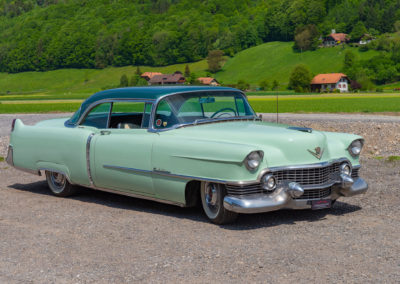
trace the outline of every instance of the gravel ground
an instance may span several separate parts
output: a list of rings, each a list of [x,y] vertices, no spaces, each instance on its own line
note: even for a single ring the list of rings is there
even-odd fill
[[[124,283],[131,282],[178,283],[190,281],[194,283],[214,282],[301,283],[400,283],[400,194],[398,186],[400,179],[400,162],[389,162],[364,157],[362,174],[371,187],[365,195],[339,200],[331,210],[280,211],[262,214],[240,216],[237,223],[229,226],[217,226],[209,223],[199,208],[181,208],[82,188],[77,196],[70,198],[58,198],[49,194],[44,178],[22,173],[0,162],[0,283]],[[334,130],[359,129],[365,122],[344,122],[329,120],[319,124],[317,120],[298,117],[285,122],[315,124],[316,128]],[[380,124],[382,128],[395,126],[395,122],[372,122]],[[394,147],[386,151],[391,154],[399,150]],[[394,134],[388,128],[381,133]],[[365,130],[372,125],[368,121]]]

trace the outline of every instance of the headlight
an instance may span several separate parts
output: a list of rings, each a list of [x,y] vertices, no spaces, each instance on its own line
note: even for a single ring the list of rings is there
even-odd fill
[[[364,140],[360,139],[357,139],[352,142],[348,148],[348,150],[351,156],[355,157],[360,155],[362,148],[363,148]]]
[[[342,164],[341,164],[340,168],[341,174],[344,174],[350,176],[352,171],[350,165],[348,163],[344,163]]]
[[[251,171],[256,170],[259,166],[260,165],[263,158],[263,151],[253,151],[246,157],[244,162],[247,169]]]
[[[270,174],[266,174],[262,179],[262,185],[263,189],[271,192],[275,190],[276,186],[276,180],[274,176]]]

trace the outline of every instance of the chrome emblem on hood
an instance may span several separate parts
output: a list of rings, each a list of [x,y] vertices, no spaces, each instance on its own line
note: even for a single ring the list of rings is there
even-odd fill
[[[321,158],[323,154],[324,150],[319,147],[316,147],[315,150],[315,152],[311,150],[308,149],[308,152],[312,154],[312,155],[318,159],[322,159]]]

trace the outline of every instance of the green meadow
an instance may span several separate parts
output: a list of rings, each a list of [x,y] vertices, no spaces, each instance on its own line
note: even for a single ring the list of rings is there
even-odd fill
[[[400,112],[400,94],[380,95],[346,95],[334,94],[336,95],[306,96],[279,96],[279,112],[284,113],[335,113],[339,112],[350,113],[364,113],[387,112]],[[80,107],[80,100],[60,101],[55,100],[41,101],[40,100],[27,102],[21,101],[5,101],[0,104],[0,113],[38,113],[61,112],[74,112]],[[256,112],[272,113],[277,111],[277,101],[276,97],[256,97],[250,96],[249,101]]]
[[[347,47],[343,49],[342,47],[324,48],[313,51],[299,53],[292,50],[293,42],[271,42],[247,49],[238,53],[233,58],[228,58],[222,70],[214,75],[219,81],[225,84],[235,84],[239,80],[244,80],[255,86],[262,80],[266,79],[270,82],[277,80],[282,91],[286,88],[291,70],[299,63],[307,64],[313,74],[328,72],[337,72],[341,70],[345,50],[350,49],[356,54],[359,59],[367,59],[377,54],[377,51],[359,52],[357,48]],[[126,74],[129,79],[136,71],[136,66],[127,66],[125,67],[110,67],[103,69],[64,69],[42,72],[27,72],[12,74],[0,73],[0,100],[37,99],[82,99],[104,88],[118,87],[122,75]],[[171,73],[178,71],[184,72],[186,63],[159,67],[139,66],[142,72],[150,71],[154,72]],[[208,67],[206,59],[192,63],[188,63],[191,72],[195,73],[198,77],[205,76]]]
[[[272,42],[263,44],[241,51],[227,61],[222,70],[217,75],[217,79],[226,84],[232,84],[242,79],[252,84],[257,84],[262,80],[267,79],[270,83],[274,80],[278,81],[280,85],[285,87],[288,85],[289,75],[294,67],[298,64],[303,64],[307,65],[313,74],[339,72],[342,68],[345,52],[347,50],[351,50],[359,60],[369,59],[378,54],[377,51],[360,52],[358,48],[340,46],[328,48],[321,48],[314,51],[298,52],[294,52],[292,48],[294,42]]]

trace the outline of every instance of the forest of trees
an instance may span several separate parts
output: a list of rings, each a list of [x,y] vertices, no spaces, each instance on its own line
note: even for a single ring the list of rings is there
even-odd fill
[[[61,68],[103,68],[108,66],[149,65],[156,66],[195,61],[207,57],[209,50],[222,50],[227,56],[232,55],[241,50],[269,41],[293,41],[297,32],[326,35],[334,28],[337,32],[354,33],[365,30],[376,35],[394,31],[396,21],[400,20],[400,0],[202,0],[0,0],[0,72],[19,72],[33,70],[49,70]],[[312,26],[312,33],[304,28]]]

